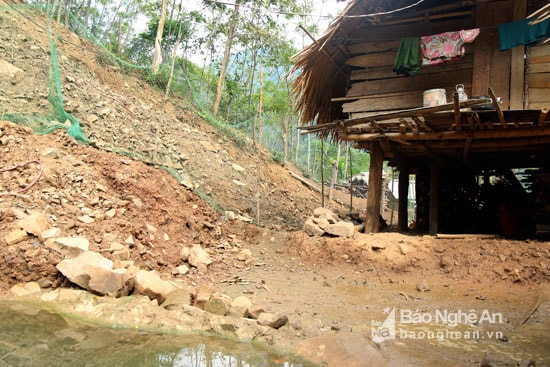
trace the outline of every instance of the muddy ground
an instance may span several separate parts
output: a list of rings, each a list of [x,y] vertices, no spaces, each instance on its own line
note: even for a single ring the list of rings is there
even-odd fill
[[[505,336],[430,340],[403,336],[376,345],[390,365],[431,366],[478,366],[487,350],[496,350],[514,358],[537,360],[537,366],[550,365],[550,242],[521,240],[466,238],[450,239],[386,232],[375,234],[356,233],[353,239],[308,236],[300,228],[321,201],[318,193],[289,174],[298,170],[272,162],[267,153],[257,149],[249,140],[231,140],[196,115],[185,101],[163,101],[163,95],[98,58],[91,45],[62,30],[63,39],[58,48],[66,109],[80,120],[91,144],[79,144],[62,129],[40,137],[27,127],[0,121],[0,290],[9,298],[12,285],[36,280],[55,287],[73,287],[55,268],[61,257],[32,236],[9,246],[5,239],[17,226],[17,216],[44,212],[51,226],[58,228],[64,236],[81,236],[90,240],[90,249],[109,257],[112,243],[126,244],[129,258],[140,268],[157,271],[166,279],[178,278],[190,285],[206,284],[231,297],[246,295],[250,300],[272,312],[287,314],[293,327],[274,339],[274,343],[330,365],[369,365],[352,346],[358,339],[371,337],[373,327],[380,327],[392,309],[432,315],[438,310],[482,314],[483,310],[503,314],[503,323],[475,325],[477,331],[502,331]],[[0,60],[19,69],[0,75],[0,116],[19,114],[27,116],[48,115],[48,73],[50,56],[44,22],[31,14],[0,7],[0,50]],[[205,273],[193,268],[186,275],[176,274],[174,269],[184,263],[180,255],[181,248],[197,243],[209,251],[214,260]],[[345,194],[339,201],[326,202],[337,213],[347,213]],[[253,255],[243,261],[239,254],[245,248]],[[260,225],[247,223],[247,219],[256,219],[260,207]],[[231,220],[226,211],[241,215],[241,219]],[[312,344],[303,348],[308,339]],[[176,172],[180,182],[170,172]]]

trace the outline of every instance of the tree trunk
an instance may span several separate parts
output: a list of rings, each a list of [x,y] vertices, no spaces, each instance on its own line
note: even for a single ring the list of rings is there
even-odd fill
[[[62,0],[60,0],[58,7],[57,20],[57,25],[59,25],[60,24],[61,16],[62,9],[64,5],[64,1]]]
[[[295,152],[294,163],[296,164],[298,163],[300,144],[300,130],[298,129],[296,129],[296,141]]]
[[[310,173],[311,173],[310,161],[311,149],[311,135],[309,134],[307,134],[307,172]]]
[[[329,201],[332,200],[332,196],[334,185],[335,184],[337,180],[339,163],[341,150],[341,145],[338,143],[337,157],[335,161],[332,162],[331,183],[330,181],[329,192]]]
[[[178,49],[182,34],[180,29],[178,33],[177,39],[175,44],[174,47],[172,58],[170,74],[169,79],[167,83],[165,94],[165,101],[168,100],[169,95],[171,86],[171,83],[173,79],[174,70],[177,53],[177,49]]]
[[[161,15],[160,17],[155,40],[155,46],[152,65],[152,70],[154,74],[158,73],[160,66],[161,59],[162,45],[161,46],[162,40],[164,27],[166,15],[166,10],[167,0],[162,0],[161,11]]]
[[[70,4],[70,0],[68,0],[65,5],[66,9],[65,13],[64,22],[65,27],[68,28],[69,24],[69,20]]]
[[[257,191],[256,195],[257,201],[257,216],[256,221],[257,225],[260,225],[260,209],[261,187],[261,165],[262,161],[261,157],[262,145],[262,127],[263,121],[262,117],[263,109],[263,80],[262,67],[260,63],[260,92],[258,108],[259,122],[259,142],[257,145],[257,149],[258,153],[257,157],[258,161],[257,166]]]
[[[345,143],[346,145],[345,144],[346,153],[344,159],[344,166],[342,171],[343,173],[343,179],[344,181],[348,179],[348,165],[350,153],[349,143]],[[351,173],[349,176],[349,179],[351,179]]]
[[[288,119],[285,115],[285,117],[283,120],[283,143],[284,147],[283,154],[283,165],[286,165],[287,160],[288,156]]]
[[[236,0],[235,5],[230,23],[227,40],[225,45],[224,56],[222,62],[219,79],[218,81],[215,99],[212,112],[214,116],[217,116],[221,99],[224,83],[229,63],[230,55],[232,44],[234,32],[239,16],[239,8],[240,0]]]
[[[118,30],[117,49],[117,54],[120,58],[121,54],[122,30],[122,20],[123,19],[119,18],[118,25]]]
[[[91,9],[91,0],[88,0],[86,6],[84,24],[84,31],[86,37],[88,34],[89,20]]]

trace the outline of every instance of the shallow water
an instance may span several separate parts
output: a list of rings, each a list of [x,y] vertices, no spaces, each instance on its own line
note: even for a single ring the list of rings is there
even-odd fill
[[[18,303],[0,303],[0,367],[7,366],[29,367],[52,366],[105,366],[192,367],[267,366],[308,367],[312,365],[291,357],[278,354],[248,343],[239,343],[223,339],[193,335],[183,336],[150,333],[137,330],[125,330],[99,327],[74,320],[50,311]]]

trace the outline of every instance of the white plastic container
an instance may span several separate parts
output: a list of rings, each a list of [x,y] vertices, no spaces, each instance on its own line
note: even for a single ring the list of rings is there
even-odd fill
[[[423,106],[426,107],[432,107],[445,104],[447,103],[446,93],[445,89],[432,89],[424,91],[423,96]]]

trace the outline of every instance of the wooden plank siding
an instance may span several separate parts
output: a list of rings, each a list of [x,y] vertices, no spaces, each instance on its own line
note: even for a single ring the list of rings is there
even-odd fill
[[[465,84],[466,93],[470,95],[471,91],[474,45],[465,43],[465,56],[460,60],[438,65],[422,66],[418,74],[411,77],[399,75],[393,71],[393,67],[401,38],[405,37],[435,34],[465,28],[465,24],[471,23],[473,28],[474,20],[473,15],[469,13],[460,19],[452,18],[435,22],[411,22],[410,24],[374,26],[364,31],[369,35],[365,38],[376,40],[371,42],[363,40],[359,42],[348,44],[347,49],[350,56],[346,63],[351,68],[350,77],[350,87],[347,92],[346,96],[349,101],[342,104],[343,112],[350,113],[352,117],[363,116],[371,112],[389,111],[422,107],[423,103],[423,94],[425,90],[444,88],[447,93],[447,99],[451,100],[456,84]]]
[[[524,109],[524,96],[525,74],[525,46],[514,47],[511,51],[510,94],[510,109]],[[527,0],[516,0],[513,5],[513,20],[516,21],[523,19],[527,16]]]
[[[505,0],[503,1],[479,1],[474,12],[461,18],[452,17],[446,20],[434,21],[407,22],[403,19],[403,24],[386,24],[363,26],[366,38],[359,40],[350,40],[346,47],[349,58],[346,63],[350,70],[349,79],[349,87],[344,98],[338,99],[342,102],[342,111],[352,118],[371,115],[381,112],[417,108],[423,106],[423,94],[425,90],[442,88],[446,90],[447,101],[451,101],[456,84],[464,84],[468,97],[486,95],[490,86],[496,95],[503,99],[501,109],[546,108],[550,100],[550,44],[530,48],[527,63],[525,59],[525,47],[519,47],[502,52],[499,46],[498,24],[522,19],[540,0]],[[418,74],[412,77],[397,75],[393,70],[393,66],[401,38],[426,35],[467,28],[466,24],[471,24],[471,28],[480,27],[482,31],[473,44],[465,44],[466,54],[461,60],[433,66],[422,66]]]
[[[354,83],[348,92],[347,96],[359,96],[406,91],[424,90],[436,88],[445,88],[454,87],[457,83],[468,84],[472,77],[472,70],[458,70],[437,74],[432,74],[418,75],[414,77],[398,77],[391,79],[385,79]]]
[[[496,95],[503,98],[501,108],[505,109],[509,109],[510,101],[510,82],[511,60],[511,50],[500,51],[500,40],[497,25],[503,23],[511,22],[513,18],[513,1],[503,1],[497,2],[478,3],[476,12],[477,16],[476,22],[476,26],[487,29],[479,35],[475,42],[474,59],[473,92],[474,95],[487,95],[489,86],[493,89]]]
[[[540,108],[549,107],[550,101],[550,44],[543,45],[530,47],[529,54],[527,76],[527,94],[528,108]]]
[[[391,106],[391,110],[396,109],[406,109],[422,106],[423,102],[423,91],[414,91],[407,93],[393,93],[386,95],[378,95],[362,98],[355,101],[343,104],[343,112],[350,113],[367,112],[384,111],[389,109],[388,106]]]
[[[420,75],[443,73],[451,71],[473,69],[473,54],[468,52],[468,47],[467,49],[467,54],[460,60],[443,64],[422,67],[419,73]],[[393,62],[392,65],[388,65],[384,67],[371,68],[371,67],[353,70],[350,76],[351,82],[356,81],[373,80],[399,77],[393,70]]]

